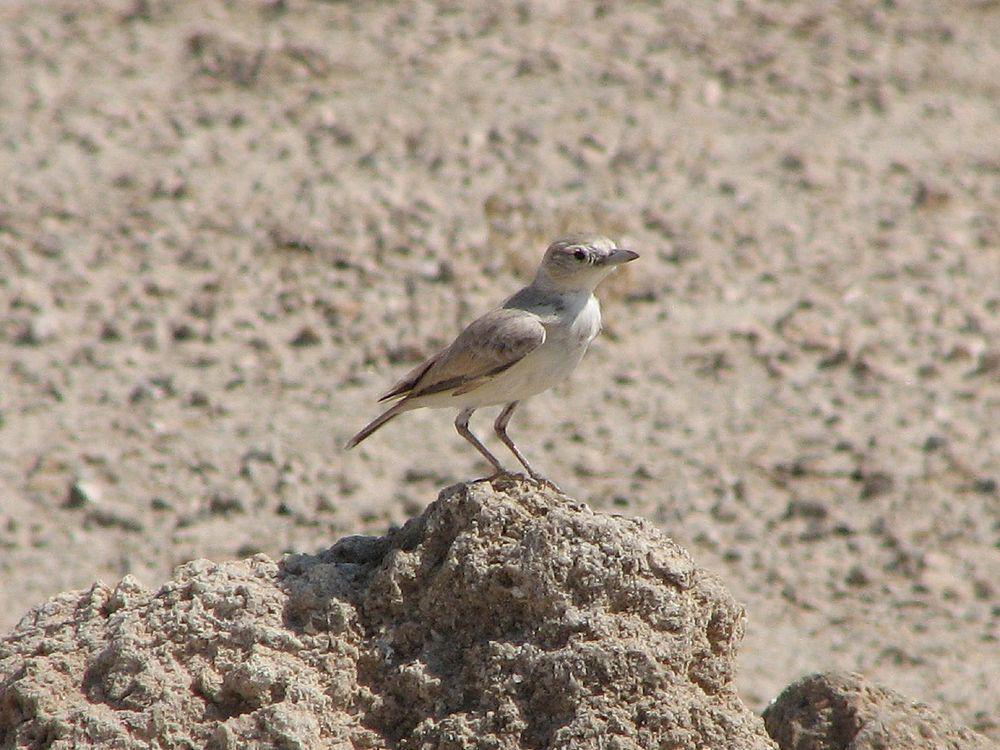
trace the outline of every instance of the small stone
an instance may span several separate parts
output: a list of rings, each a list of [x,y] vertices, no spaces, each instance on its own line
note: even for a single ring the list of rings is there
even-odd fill
[[[781,157],[780,164],[783,169],[790,171],[799,171],[803,169],[804,163],[802,158],[800,155],[793,152],[787,152]]]
[[[199,319],[210,320],[216,315],[216,303],[214,295],[209,292],[204,292],[196,296],[190,303],[188,307],[188,312]]]
[[[716,79],[707,79],[703,85],[702,90],[702,96],[704,103],[710,107],[714,107],[718,105],[722,96],[722,84]]]
[[[173,327],[172,334],[173,340],[179,342],[189,341],[195,338],[196,334],[193,328],[188,323],[182,323]]]
[[[204,391],[192,391],[190,396],[188,398],[188,406],[192,406],[196,408],[203,408],[209,405],[208,396]]]
[[[862,488],[860,495],[861,499],[871,499],[885,494],[891,491],[894,487],[894,481],[891,475],[884,472],[874,472],[864,476]]]
[[[337,506],[333,499],[324,493],[317,493],[315,500],[315,510],[319,513],[335,513],[337,510]]]
[[[93,483],[77,480],[70,487],[64,507],[71,508],[78,508],[94,504],[100,501],[102,493],[99,487]]]
[[[121,333],[115,324],[111,322],[105,322],[102,327],[100,335],[101,340],[107,342],[112,342],[121,340]]]
[[[210,402],[207,394],[199,390],[194,390],[189,396],[187,402],[188,405],[195,408],[203,408],[208,406]]]
[[[977,359],[977,366],[965,376],[969,378],[1000,373],[1000,350],[996,351],[985,351],[980,353]]]
[[[643,464],[639,464],[632,474],[633,478],[640,480],[649,480],[653,478],[652,474],[647,467]]]
[[[295,337],[291,340],[290,345],[297,347],[305,347],[318,345],[321,341],[320,337],[312,328],[307,326],[302,328]]]
[[[975,491],[981,494],[993,494],[997,492],[998,488],[998,483],[996,479],[992,478],[981,478],[976,480],[973,484]]]
[[[855,565],[850,570],[845,580],[848,585],[856,587],[861,587],[866,586],[870,583],[870,579],[866,572],[859,566]]]
[[[944,447],[947,445],[947,439],[938,435],[929,435],[923,445],[923,450],[926,452],[932,452]]]
[[[164,498],[157,496],[150,501],[150,509],[157,511],[165,511],[172,510],[173,506]]]
[[[215,492],[211,497],[209,503],[209,509],[210,513],[218,515],[227,515],[231,513],[241,513],[245,512],[245,508],[241,499],[235,495],[228,494],[220,492]]]
[[[131,532],[140,532],[144,530],[143,524],[138,520],[111,508],[98,506],[92,508],[87,515],[87,520],[92,522],[99,526],[106,528],[117,528]]]
[[[429,262],[424,264],[420,269],[420,277],[426,281],[436,283],[449,283],[454,280],[455,275],[453,265],[447,260],[443,260],[436,262]]]
[[[148,387],[143,384],[138,384],[129,392],[129,402],[133,404],[137,404],[150,399],[153,397],[152,391]]]
[[[14,336],[15,344],[23,346],[39,346],[55,339],[58,333],[58,326],[53,316],[43,314],[26,321],[22,322]]]
[[[829,514],[828,509],[824,503],[820,501],[801,499],[790,500],[782,519],[800,518],[815,519],[825,519]]]
[[[47,258],[55,259],[61,257],[63,253],[64,244],[58,236],[47,233],[43,233],[36,238],[34,244],[34,250]]]

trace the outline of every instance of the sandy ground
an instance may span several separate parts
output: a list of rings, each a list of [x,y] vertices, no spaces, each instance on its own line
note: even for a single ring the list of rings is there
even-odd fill
[[[994,739],[1000,737],[1000,552],[1000,87],[1000,12],[995,2],[708,3],[429,3],[80,1],[5,0],[0,11],[0,625],[9,629],[28,607],[61,590],[131,574],[154,586],[180,561],[323,549],[348,533],[378,533],[414,514],[446,485],[487,471],[442,411],[408,414],[349,455],[338,446],[377,411],[373,399],[399,375],[528,278],[547,241],[567,229],[595,229],[626,241],[644,257],[603,289],[606,328],[571,383],[526,404],[510,430],[537,466],[594,507],[648,517],[722,577],[750,612],[738,686],[757,711],[792,679],[813,670],[850,669],[938,707]],[[484,435],[493,414],[472,423]]]

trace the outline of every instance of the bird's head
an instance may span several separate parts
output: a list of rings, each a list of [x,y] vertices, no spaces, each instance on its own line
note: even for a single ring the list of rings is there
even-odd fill
[[[639,257],[637,253],[623,248],[608,238],[597,235],[573,235],[556,240],[548,247],[537,273],[534,283],[561,291],[593,291],[602,280],[619,266]]]

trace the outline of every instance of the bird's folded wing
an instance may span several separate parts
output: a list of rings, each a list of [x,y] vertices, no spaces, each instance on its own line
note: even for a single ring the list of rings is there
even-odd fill
[[[545,341],[545,329],[538,317],[522,310],[501,308],[486,314],[469,325],[448,348],[430,358],[412,370],[380,399],[411,398],[450,391],[455,395],[469,392],[482,385],[513,365]]]

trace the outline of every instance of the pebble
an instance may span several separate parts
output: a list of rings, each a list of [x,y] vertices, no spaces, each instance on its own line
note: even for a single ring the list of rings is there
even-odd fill
[[[306,326],[301,329],[295,337],[291,340],[290,345],[297,347],[305,347],[318,345],[321,341],[319,335],[310,327]]]
[[[100,502],[103,494],[100,488],[95,484],[87,481],[77,480],[71,484],[64,507],[71,508],[78,508],[93,505]]]

